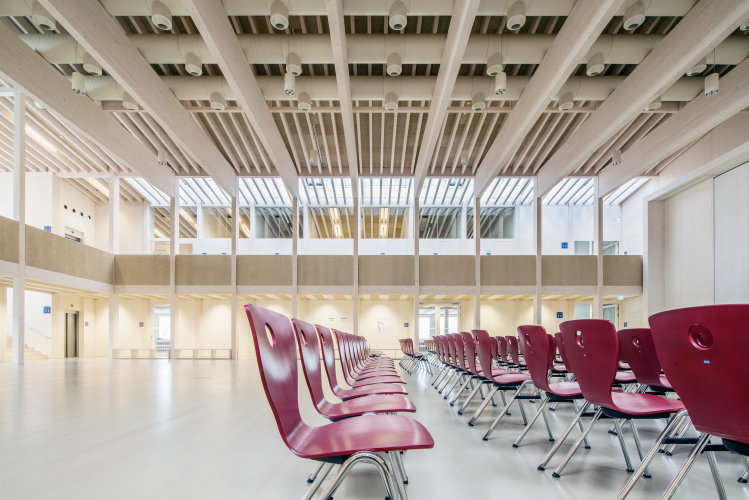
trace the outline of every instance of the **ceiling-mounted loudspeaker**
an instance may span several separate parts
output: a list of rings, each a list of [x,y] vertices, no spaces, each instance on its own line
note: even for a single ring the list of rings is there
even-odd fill
[[[406,6],[402,1],[396,0],[391,5],[389,9],[389,24],[390,28],[397,31],[401,31],[406,27],[407,21],[407,10]]]
[[[706,76],[705,81],[704,95],[708,96],[716,95],[719,91],[719,73],[714,72]]]
[[[297,54],[293,52],[289,52],[286,57],[286,72],[294,75],[295,76],[300,76],[302,73],[302,64],[301,57]]]
[[[505,95],[507,91],[507,77],[506,72],[500,71],[495,77],[495,95]]]
[[[461,152],[460,159],[460,166],[464,167],[469,165],[470,163],[470,152],[466,150],[465,150]]]
[[[122,104],[125,109],[131,111],[136,111],[139,109],[139,105],[131,95],[127,92],[123,92],[122,97]]]
[[[700,74],[706,70],[707,66],[706,58],[702,58],[701,60],[686,72],[685,76],[695,76]]]
[[[217,111],[221,111],[225,110],[226,106],[226,102],[224,96],[219,92],[215,91],[210,93],[210,105],[212,109]]]
[[[511,31],[516,31],[523,27],[526,21],[526,8],[523,1],[518,0],[511,4],[507,10],[506,19],[506,28]]]
[[[748,18],[739,26],[739,30],[743,32],[748,32],[749,30],[749,18]]]
[[[645,20],[645,8],[643,2],[638,0],[630,4],[625,10],[623,16],[623,28],[628,31],[631,31],[639,27]]]
[[[284,76],[284,91],[286,95],[293,96],[296,94],[295,83],[295,78],[294,74],[286,72]]]
[[[186,72],[192,76],[201,76],[203,72],[203,66],[202,61],[198,55],[193,52],[188,52],[185,57],[185,68]]]
[[[471,107],[473,111],[480,111],[486,108],[486,98],[484,92],[478,92],[474,94],[473,93]]]
[[[654,111],[660,108],[662,103],[662,97],[658,96],[649,104],[643,109],[646,111]]]
[[[393,111],[397,110],[398,106],[398,95],[394,92],[389,92],[385,95],[384,104],[384,108],[388,111]]]
[[[387,74],[390,76],[399,76],[402,72],[402,57],[396,52],[390,54],[387,58],[386,63]]]
[[[612,153],[612,158],[611,163],[613,166],[617,166],[622,164],[622,151],[619,149],[615,149]]]
[[[271,9],[270,22],[273,27],[278,30],[286,30],[289,25],[289,10],[286,4],[280,0],[276,0],[271,5]]]
[[[312,107],[312,103],[311,98],[309,94],[305,92],[300,92],[298,96],[297,105],[298,109],[305,112],[310,111]]]
[[[56,30],[56,21],[52,16],[38,1],[34,1],[32,5],[32,22],[41,28],[45,30]]]
[[[316,149],[312,149],[310,153],[309,162],[310,166],[315,167],[319,165],[320,163],[320,155],[318,150]]]
[[[574,95],[570,92],[565,92],[560,96],[558,104],[558,110],[563,111],[567,111],[573,108],[574,102]]]
[[[82,60],[82,66],[85,71],[89,74],[95,76],[101,76],[103,72],[101,65],[87,52],[84,52]]]
[[[172,28],[172,15],[170,10],[163,2],[156,0],[151,5],[151,22],[159,29],[165,31],[170,31]]]
[[[503,60],[502,55],[498,53],[494,53],[488,57],[487,61],[487,65],[486,72],[488,76],[495,76],[503,71]]]
[[[85,77],[82,73],[76,72],[72,72],[72,90],[75,94],[82,95],[86,95],[86,84]]]
[[[604,61],[604,57],[602,53],[594,53],[586,62],[586,76],[597,76],[604,72],[605,66]]]
[[[168,163],[168,159],[167,154],[164,148],[160,148],[158,149],[157,158],[157,163],[160,165],[167,165]]]

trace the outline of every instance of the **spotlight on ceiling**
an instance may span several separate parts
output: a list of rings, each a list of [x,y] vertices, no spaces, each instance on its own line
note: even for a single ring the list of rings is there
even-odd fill
[[[574,102],[574,96],[572,92],[565,92],[560,96],[558,103],[558,110],[563,111],[567,111],[573,108]]]
[[[56,22],[52,15],[37,1],[34,1],[32,5],[32,22],[41,28],[45,30],[56,30]]]
[[[407,10],[406,5],[401,1],[397,0],[392,3],[389,9],[389,24],[390,28],[397,31],[401,31],[406,27],[407,21]]]
[[[502,55],[498,53],[493,53],[487,60],[487,65],[486,72],[488,76],[496,76],[503,71],[503,60]]]
[[[604,58],[603,54],[599,52],[592,55],[590,57],[586,62],[586,76],[597,76],[603,73],[605,67],[604,62]]]
[[[298,94],[297,105],[298,109],[305,112],[310,111],[312,107],[312,103],[311,98],[309,94],[305,92],[301,92]]]
[[[289,10],[287,5],[283,2],[279,0],[275,0],[271,5],[271,9],[270,22],[273,27],[278,30],[286,30],[289,25]]]
[[[743,32],[749,32],[749,18],[748,18],[739,26],[739,30]]]
[[[484,92],[476,92],[472,97],[471,107],[473,111],[480,111],[486,108],[486,98]]]
[[[500,71],[495,77],[494,87],[496,95],[505,95],[507,91],[507,77],[506,72]]]
[[[88,52],[84,52],[82,60],[82,66],[84,70],[89,74],[95,76],[101,76],[103,72],[102,67]]]
[[[639,27],[645,20],[645,8],[643,2],[638,0],[629,5],[624,11],[623,20],[623,28],[628,31],[631,31]]]
[[[122,92],[122,104],[124,108],[130,111],[136,111],[139,109],[139,105],[131,95],[127,92]]]
[[[394,92],[390,91],[385,95],[384,104],[384,108],[388,111],[393,111],[397,110],[398,106],[398,95]]]
[[[295,74],[286,72],[284,76],[284,91],[286,95],[293,96],[296,94],[295,81]]]
[[[219,111],[223,111],[226,107],[226,103],[225,98],[222,93],[215,91],[211,92],[210,99],[210,105],[213,110]]]
[[[705,81],[704,94],[707,96],[711,96],[717,94],[719,91],[719,73],[713,72],[705,77]]]
[[[157,154],[157,163],[160,165],[167,165],[168,163],[168,159],[166,151],[164,148],[159,148]]]
[[[188,52],[185,57],[185,68],[186,72],[192,76],[201,76],[203,72],[203,64],[200,56],[193,52]]]
[[[467,150],[463,150],[461,153],[459,162],[461,167],[465,167],[469,165],[470,163],[470,152]]]
[[[511,31],[516,31],[523,27],[526,21],[526,8],[523,1],[518,0],[510,5],[507,10],[506,19],[506,28]]]
[[[293,52],[289,52],[286,57],[286,72],[292,74],[296,77],[302,75],[302,64],[301,57],[297,54]]]
[[[163,2],[156,0],[151,5],[151,22],[159,29],[165,31],[170,31],[172,28],[172,15],[170,10]]]
[[[402,72],[402,59],[401,55],[396,52],[394,52],[387,56],[386,64],[387,74],[390,76],[399,76]]]
[[[622,152],[620,149],[616,149],[612,152],[612,156],[611,163],[613,166],[617,166],[622,164]]]
[[[662,97],[658,96],[650,103],[643,109],[646,111],[654,111],[660,108],[662,103]]]
[[[688,76],[695,76],[700,74],[705,71],[707,67],[706,58],[703,58],[699,61],[685,73],[687,77]]]
[[[82,73],[76,72],[72,72],[72,90],[75,94],[82,95],[86,95],[86,84],[85,77]]]
[[[319,165],[320,163],[320,155],[318,150],[316,149],[312,149],[309,156],[309,163],[311,167],[315,167]]]

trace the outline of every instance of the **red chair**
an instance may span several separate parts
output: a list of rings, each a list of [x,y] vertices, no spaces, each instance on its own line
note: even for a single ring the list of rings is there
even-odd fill
[[[312,324],[298,319],[292,319],[300,354],[304,376],[313,402],[318,412],[323,416],[333,421],[369,413],[415,412],[416,408],[410,400],[400,395],[370,395],[336,403],[328,401],[325,397],[322,384],[322,376],[320,362],[320,349],[317,332]]]
[[[560,324],[560,328],[568,365],[576,378],[586,401],[599,407],[591,421],[553,474],[554,477],[559,477],[574,453],[602,415],[614,419],[628,471],[633,470],[627,449],[621,431],[619,420],[624,419],[629,423],[640,458],[643,457],[638,433],[634,423],[634,419],[667,419],[676,415],[675,420],[681,420],[685,414],[683,405],[680,401],[653,394],[613,391],[620,356],[618,339],[615,327],[610,321],[599,319],[570,320]]]
[[[338,341],[339,353],[343,370],[344,379],[352,388],[357,388],[369,385],[384,384],[406,384],[397,374],[397,372],[388,370],[382,371],[365,370],[355,365],[350,347],[349,340],[344,332],[332,329]]]
[[[329,329],[321,325],[315,325],[320,337],[322,347],[323,359],[328,380],[334,394],[338,397],[344,400],[375,394],[408,394],[407,390],[402,385],[394,384],[384,384],[368,385],[356,388],[348,389],[343,388],[339,385],[336,370],[332,335]]]
[[[449,362],[449,357],[445,337],[446,336],[440,335],[434,337],[438,361],[441,365],[440,369],[430,384],[436,388],[442,379],[450,372],[451,366]]]
[[[349,418],[318,427],[312,427],[305,424],[301,418],[298,402],[298,377],[293,328],[288,318],[278,313],[251,305],[245,305],[246,311],[250,325],[262,384],[283,441],[294,454],[300,457],[326,462],[308,492],[308,499],[317,491],[334,464],[342,464],[333,480],[322,494],[322,498],[329,498],[345,478],[353,466],[361,462],[367,462],[377,465],[391,499],[405,498],[400,450],[433,448],[434,442],[428,431],[418,422],[405,416],[391,415],[371,415]],[[389,466],[376,452],[388,452]]]
[[[514,336],[506,336],[507,344],[507,352],[510,362],[510,366],[516,368],[520,370],[525,370],[526,366],[525,362],[520,356],[520,352],[519,347],[518,338]]]
[[[511,364],[508,354],[508,346],[507,339],[502,336],[498,336],[500,337],[495,337],[497,341],[498,349],[498,355],[500,359],[500,366],[505,366],[509,367]]]
[[[462,381],[465,376],[469,377],[460,388],[458,394],[465,388],[472,378],[472,374],[467,369],[466,363],[464,342],[460,334],[451,334],[455,351],[455,365],[458,371],[459,375],[451,386],[443,394],[443,399],[447,399],[458,384]]]
[[[627,360],[627,364],[634,374],[637,382],[653,391],[661,393],[672,390],[671,384],[662,373],[661,365],[657,355],[650,328],[619,329],[618,334],[620,350],[623,358]]]
[[[489,368],[489,376],[485,375],[483,366],[477,358],[478,337],[473,331],[471,334],[465,333],[461,333],[466,347],[466,358],[468,361],[469,370],[475,377],[478,382],[476,386],[460,407],[457,413],[461,416],[465,410],[475,396],[478,391],[481,395],[482,399],[485,399],[482,390],[484,383],[493,383],[492,376],[499,376],[509,373],[505,369],[493,367],[490,363]],[[496,355],[495,346],[496,348],[496,339],[490,337],[491,353],[493,362]],[[497,406],[492,396],[490,400],[493,406]]]
[[[476,351],[474,339],[470,332],[461,332],[459,335],[463,349],[465,364],[463,368],[468,378],[460,388],[450,402],[450,406],[454,406],[462,393],[473,381],[481,378],[476,367]],[[480,389],[482,385],[479,382],[469,395],[463,407],[464,408]],[[462,410],[457,413],[462,414]]]
[[[721,498],[726,498],[717,468],[714,451],[721,448],[714,445],[708,448],[710,437],[720,437],[725,449],[744,456],[746,466],[749,467],[749,424],[749,403],[746,397],[746,382],[749,378],[749,304],[736,305],[714,305],[673,310],[659,313],[650,317],[649,322],[658,358],[669,381],[682,400],[694,427],[701,435],[686,461],[661,498],[670,499],[697,458],[704,450]],[[657,453],[657,444],[650,451],[640,467],[644,468]],[[624,499],[635,483],[630,480],[618,497]]]

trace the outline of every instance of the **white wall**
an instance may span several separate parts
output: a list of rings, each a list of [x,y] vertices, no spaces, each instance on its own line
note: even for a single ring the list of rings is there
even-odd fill
[[[25,334],[24,343],[44,355],[50,356],[52,349],[53,327],[53,313],[44,314],[44,307],[53,307],[53,298],[51,294],[31,291],[25,291]],[[12,329],[13,288],[4,288],[5,298],[8,313],[5,317],[5,330],[10,337]]]
[[[595,208],[592,204],[588,206],[542,206],[542,253],[548,255],[574,255],[574,241],[595,241]],[[621,206],[603,205],[603,241],[619,241],[621,246],[623,216]],[[568,246],[565,250],[561,247],[563,242],[567,242]],[[639,219],[640,232],[642,232],[642,218]],[[532,232],[532,223],[526,227]]]
[[[389,356],[400,357],[400,348],[399,339],[406,338],[413,338],[414,332],[414,306],[412,298],[405,300],[361,300],[359,307],[359,335],[363,335],[368,341],[370,348],[382,350]],[[392,325],[391,333],[377,333],[378,322]],[[408,322],[408,327],[403,326]]]
[[[715,213],[714,220],[715,226],[714,241],[715,263],[715,303],[749,303],[749,164],[745,164],[714,178],[714,200]]]
[[[96,203],[89,197],[64,180],[55,177],[54,182],[54,206],[49,209],[53,219],[52,232],[63,237],[67,227],[71,228],[84,234],[83,243],[90,246],[97,246],[97,227],[99,219],[96,213]],[[91,216],[91,220],[86,220],[80,215]],[[67,205],[67,210],[63,207]]]
[[[148,204],[142,204],[120,203],[119,226],[120,224],[119,236],[120,254],[146,254],[150,253],[148,246],[149,240]]]
[[[622,203],[621,208],[621,218],[622,216],[620,251],[621,254],[635,255],[642,255],[644,250],[643,246],[644,222],[644,208],[645,198],[651,193],[658,188],[659,184],[657,179],[651,179]]]
[[[152,335],[153,331],[153,317],[152,306],[149,300],[145,299],[126,299],[120,298],[119,303],[119,330],[114,342],[114,348],[151,348],[153,345]],[[143,327],[139,326],[139,322],[143,322]]]

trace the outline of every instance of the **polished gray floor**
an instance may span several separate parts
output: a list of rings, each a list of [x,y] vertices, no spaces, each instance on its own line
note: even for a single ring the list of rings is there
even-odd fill
[[[300,499],[307,488],[305,480],[315,464],[292,455],[281,441],[259,382],[256,365],[253,361],[84,360],[31,362],[22,367],[0,364],[0,499]],[[405,461],[411,479],[407,489],[411,499],[517,498],[592,499],[614,498],[628,477],[616,438],[605,433],[609,424],[603,421],[591,436],[592,449],[578,452],[560,480],[535,468],[550,447],[542,424],[532,430],[519,450],[510,446],[522,427],[519,411],[513,412],[487,443],[480,440],[492,416],[488,410],[474,429],[430,387],[425,376],[407,376],[410,396],[419,409],[415,416],[434,434],[435,449],[409,452]],[[686,455],[686,448],[671,458],[658,455],[651,469],[654,478],[640,481],[630,499],[658,498]],[[384,491],[375,470],[364,465],[349,477],[335,498],[383,499]],[[708,467],[703,456],[676,495],[681,499],[716,499]],[[738,457],[720,452],[717,457],[730,499],[749,499],[749,487],[735,482],[742,469]],[[561,406],[552,417],[553,430],[560,434],[571,414]],[[324,423],[311,410],[305,388],[300,388],[305,419],[310,424]],[[647,447],[658,433],[661,424],[642,423],[641,433]],[[627,436],[631,451],[635,453],[631,437]]]

